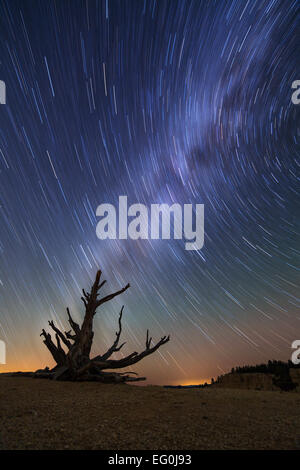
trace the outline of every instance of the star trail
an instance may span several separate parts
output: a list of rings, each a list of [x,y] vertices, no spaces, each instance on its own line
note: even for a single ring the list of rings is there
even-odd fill
[[[31,370],[53,364],[39,336],[49,319],[66,326],[66,306],[70,307],[76,321],[82,318],[81,288],[89,288],[98,267],[102,270],[109,292],[130,282],[132,288],[98,312],[95,322],[94,352],[102,353],[114,339],[120,307],[124,305],[124,353],[143,350],[147,327],[155,340],[170,332],[171,341],[154,355],[137,365],[134,370],[148,377],[148,383],[198,383],[227,371],[234,366],[276,359],[288,360],[291,355],[291,343],[300,336],[299,287],[299,106],[291,103],[292,83],[299,78],[299,3],[295,1],[108,0],[104,1],[9,0],[0,2],[0,79],[6,83],[6,104],[0,104],[0,337],[7,344],[7,362],[0,370]],[[120,195],[128,196],[128,204],[205,204],[205,240],[200,251],[186,251],[181,240],[98,240],[96,233],[96,208],[103,203],[117,204]]]

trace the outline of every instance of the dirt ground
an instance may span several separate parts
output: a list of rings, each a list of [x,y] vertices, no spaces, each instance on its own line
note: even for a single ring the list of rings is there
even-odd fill
[[[157,386],[107,385],[96,383],[71,383],[16,377],[0,376],[0,449],[86,449],[135,450],[148,449],[152,450],[201,449],[300,449],[300,395],[292,392],[261,391],[218,389],[167,389]]]

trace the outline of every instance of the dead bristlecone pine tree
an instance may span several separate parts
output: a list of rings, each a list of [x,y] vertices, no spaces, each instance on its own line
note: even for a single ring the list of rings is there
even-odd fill
[[[74,321],[68,308],[67,307],[68,320],[71,327],[70,331],[63,332],[55,326],[54,321],[49,321],[49,325],[55,333],[55,343],[52,339],[51,334],[43,330],[41,334],[44,338],[44,343],[47,347],[55,360],[56,366],[51,370],[48,368],[36,371],[33,375],[40,378],[51,378],[57,380],[86,381],[97,381],[109,383],[115,383],[145,380],[145,377],[137,377],[136,373],[130,371],[124,372],[113,372],[117,369],[122,369],[134,365],[145,357],[153,353],[161,346],[169,341],[170,337],[166,336],[162,337],[155,345],[152,345],[152,340],[147,329],[145,349],[140,353],[134,352],[120,359],[111,359],[112,354],[121,350],[125,343],[119,344],[122,328],[122,322],[123,306],[119,315],[118,328],[114,342],[107,351],[93,358],[90,357],[94,334],[93,329],[93,321],[98,308],[115,297],[126,291],[131,286],[128,284],[118,291],[100,298],[98,293],[106,282],[101,280],[101,271],[98,271],[93,285],[90,292],[86,292],[83,288],[83,295],[81,298],[84,304],[85,310],[84,320],[81,326]]]

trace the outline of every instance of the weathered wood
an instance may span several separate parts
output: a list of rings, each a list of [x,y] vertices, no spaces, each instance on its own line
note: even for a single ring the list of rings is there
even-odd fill
[[[49,350],[57,365],[51,370],[47,369],[36,371],[32,376],[42,378],[47,378],[55,380],[96,381],[107,383],[119,383],[145,380],[145,377],[132,377],[133,372],[102,372],[107,369],[120,369],[129,366],[138,362],[147,356],[153,353],[161,346],[169,341],[170,337],[165,335],[155,346],[151,347],[152,338],[149,338],[149,333],[147,329],[145,350],[140,353],[134,352],[127,356],[119,360],[113,359],[109,359],[113,353],[119,351],[125,344],[125,342],[118,346],[122,331],[122,318],[124,306],[122,308],[119,315],[119,328],[116,334],[115,340],[109,349],[103,354],[91,359],[90,354],[94,335],[93,328],[93,320],[97,310],[101,305],[111,300],[115,297],[125,292],[130,286],[130,284],[115,292],[98,299],[100,290],[107,281],[100,282],[102,272],[99,270],[96,275],[95,280],[89,293],[82,289],[83,296],[81,298],[85,307],[85,312],[84,319],[81,326],[76,323],[71,316],[69,309],[67,307],[68,320],[74,334],[70,331],[62,332],[55,326],[53,321],[49,321],[50,327],[54,330],[56,338],[56,346],[53,342],[50,334],[43,330],[40,336],[44,336],[44,343]],[[62,346],[61,341],[67,349],[66,352]]]
[[[49,325],[55,332],[60,338],[67,347],[69,350],[71,346],[70,340],[69,342],[67,338],[56,326],[55,326],[53,321],[49,321],[48,323]]]
[[[114,342],[111,347],[107,350],[107,352],[102,355],[100,355],[93,359],[95,362],[95,360],[104,361],[108,359],[114,352],[116,352],[120,351],[122,347],[127,343],[123,342],[119,347],[118,345],[122,330],[122,317],[124,306],[122,306],[119,316],[119,329],[116,333],[116,338]]]

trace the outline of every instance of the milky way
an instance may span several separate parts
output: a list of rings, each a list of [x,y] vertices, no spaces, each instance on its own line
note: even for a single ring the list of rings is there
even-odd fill
[[[124,303],[124,353],[143,349],[146,329],[158,340],[165,333],[171,333],[171,342],[133,369],[145,374],[152,383],[180,383],[197,382],[218,375],[236,365],[291,358],[291,341],[300,337],[299,300],[297,296],[299,257],[299,191],[299,107],[291,102],[292,82],[299,78],[299,3],[295,1],[142,1],[1,1],[0,78],[6,82],[7,103],[0,108],[0,336],[7,343],[7,365],[0,370],[30,369],[52,364],[39,335],[50,318],[65,326],[65,308],[69,306],[78,320],[83,312],[80,299],[81,287],[88,288],[99,266],[108,282],[105,293],[131,282],[131,289],[98,313],[95,323],[95,352],[102,352],[113,340],[120,308]],[[205,244],[201,251],[186,251],[182,240],[99,240],[96,235],[96,207],[103,203],[117,204],[119,195],[128,195],[128,203],[200,203],[205,205]]]

